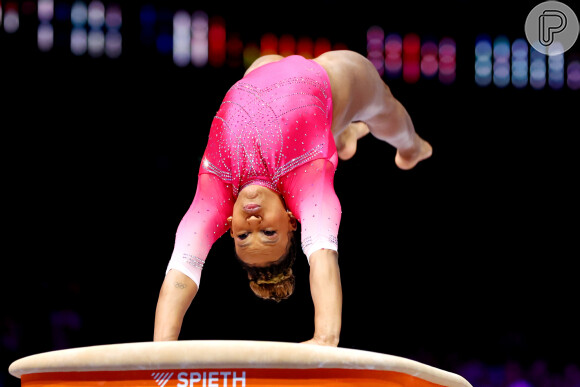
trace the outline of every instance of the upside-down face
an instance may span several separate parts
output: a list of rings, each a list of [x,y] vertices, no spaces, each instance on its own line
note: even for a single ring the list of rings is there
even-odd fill
[[[287,211],[280,195],[265,187],[257,185],[250,185],[241,190],[234,206],[232,215],[228,219],[230,226],[230,234],[234,239],[236,253],[241,260],[250,265],[259,266],[265,266],[277,260],[286,253],[289,232],[297,229],[296,219],[291,212]]]

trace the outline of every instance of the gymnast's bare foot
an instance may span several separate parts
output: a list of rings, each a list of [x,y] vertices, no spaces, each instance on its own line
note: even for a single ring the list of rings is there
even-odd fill
[[[398,167],[403,170],[408,170],[413,168],[419,162],[430,157],[432,154],[432,148],[430,144],[426,141],[416,135],[414,147],[404,150],[398,149],[395,158],[395,162]]]

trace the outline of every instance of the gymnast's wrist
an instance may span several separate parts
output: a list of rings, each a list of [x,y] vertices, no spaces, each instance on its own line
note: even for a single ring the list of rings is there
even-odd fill
[[[315,333],[313,338],[312,341],[319,345],[330,346],[337,347],[339,343],[339,335],[337,334],[319,334]]]
[[[176,332],[172,330],[173,331],[163,331],[156,329],[154,332],[154,337],[153,341],[177,341],[179,336],[179,331]]]

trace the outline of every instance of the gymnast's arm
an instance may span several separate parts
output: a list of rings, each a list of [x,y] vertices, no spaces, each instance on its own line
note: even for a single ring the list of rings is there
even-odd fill
[[[337,238],[341,215],[341,206],[333,186],[335,167],[328,159],[317,159],[288,173],[282,182],[286,193],[285,199],[290,209],[301,223],[302,248],[309,261],[310,267],[310,281],[311,293],[315,311],[315,330],[313,338],[305,343],[338,346],[341,326],[342,295],[338,257],[338,249]]]
[[[155,317],[154,341],[166,341],[177,340],[179,335],[185,314],[198,291],[198,286],[192,279],[178,270],[170,270],[166,275],[160,291]]]
[[[315,330],[313,338],[305,343],[333,346],[338,346],[341,327],[342,299],[342,294],[339,265],[338,264],[338,252],[328,249],[321,249],[314,252],[310,257],[310,281],[311,293],[315,311]]]
[[[201,173],[198,177],[197,189],[193,202],[181,221],[177,230],[174,248],[159,295],[155,316],[154,341],[160,341],[177,340],[179,335],[184,317],[198,291],[203,265],[212,245],[229,227],[226,219],[231,213],[233,206],[233,199],[228,185],[214,175]]]

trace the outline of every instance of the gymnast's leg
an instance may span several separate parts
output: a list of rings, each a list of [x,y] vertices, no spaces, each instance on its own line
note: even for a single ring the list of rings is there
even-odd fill
[[[372,134],[376,137],[396,147],[397,151],[395,158],[396,165],[401,169],[405,170],[412,169],[418,162],[430,157],[432,154],[432,148],[430,144],[424,140],[415,132],[413,124],[409,115],[401,103],[393,97],[386,84],[383,98],[385,102],[393,105],[390,109],[381,114],[375,116],[368,120],[367,123]]]
[[[333,116],[333,132],[340,157],[344,159],[352,157],[356,151],[356,141],[363,136],[370,132],[373,136],[394,146],[397,150],[395,162],[398,167],[405,170],[413,168],[418,162],[431,156],[432,150],[431,145],[420,137],[415,131],[411,118],[401,103],[395,98],[370,61],[360,54],[350,51],[334,51],[323,54],[315,60],[326,69],[332,85],[334,111]]]

